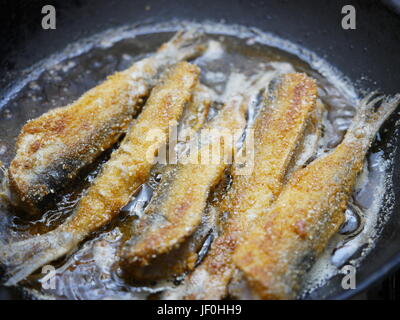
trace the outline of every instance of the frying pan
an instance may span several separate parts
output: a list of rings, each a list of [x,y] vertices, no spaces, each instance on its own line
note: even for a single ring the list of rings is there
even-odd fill
[[[259,28],[313,51],[345,74],[355,85],[361,94],[364,90],[379,89],[388,95],[400,91],[400,0],[376,1],[362,0],[358,1],[280,0],[249,1],[245,0],[177,0],[121,0],[21,1],[9,0],[2,4],[3,8],[0,12],[0,91],[2,95],[14,80],[21,76],[26,68],[80,39],[113,27],[129,24],[157,23],[176,19],[202,21],[223,21],[227,23]],[[384,125],[388,132],[381,137],[384,143],[392,142],[392,148],[387,148],[386,153],[394,151],[394,158],[392,170],[394,201],[390,218],[386,224],[375,247],[362,262],[357,272],[357,288],[353,290],[344,290],[340,285],[341,278],[338,276],[328,281],[326,285],[314,291],[308,298],[319,299],[345,299],[359,293],[400,267],[400,167],[396,165],[400,160],[400,152],[396,147],[400,138],[394,126],[395,116]],[[41,25],[41,7],[47,4],[55,5],[57,12],[56,30],[42,30]],[[356,9],[356,30],[344,30],[341,25],[342,6],[352,4]],[[15,292],[7,288],[0,288],[0,298],[7,299],[16,298]]]

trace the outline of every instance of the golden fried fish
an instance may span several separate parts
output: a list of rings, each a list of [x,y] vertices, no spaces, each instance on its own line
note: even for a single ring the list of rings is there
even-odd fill
[[[13,202],[23,206],[31,213],[40,211],[47,199],[61,190],[65,185],[76,177],[80,170],[90,164],[105,150],[110,148],[126,131],[134,116],[139,112],[140,108],[162,70],[177,62],[200,54],[204,48],[197,33],[193,31],[184,33],[180,32],[164,45],[153,55],[133,64],[129,69],[114,74],[98,86],[90,90],[75,102],[67,106],[49,111],[38,118],[30,121],[24,126],[18,138],[16,155],[10,165],[8,176]]]
[[[8,273],[11,277],[6,284],[12,285],[23,279],[39,267],[56,259],[70,252],[92,232],[102,227],[111,221],[129,200],[138,187],[147,180],[156,157],[156,151],[166,142],[168,130],[172,122],[179,120],[185,107],[191,100],[193,90],[198,84],[200,70],[195,66],[182,61],[169,71],[163,81],[153,89],[143,111],[133,123],[118,149],[112,153],[110,160],[105,164],[101,171],[80,201],[73,215],[57,228],[49,233],[30,239],[4,246],[0,250],[0,259],[8,268]]]
[[[210,190],[220,179],[225,169],[233,157],[235,142],[241,138],[246,122],[247,103],[242,95],[238,95],[231,99],[218,115],[196,136],[195,143],[189,155],[179,163],[174,174],[174,179],[171,181],[163,201],[156,206],[149,207],[152,212],[145,212],[144,217],[137,227],[136,235],[132,240],[127,242],[122,253],[124,264],[129,265],[146,266],[157,257],[174,249],[192,235],[201,222],[203,211],[206,205]],[[210,155],[215,156],[213,152],[218,153],[219,157],[211,160]]]
[[[295,172],[277,200],[269,210],[264,209],[264,214],[254,221],[254,225],[246,235],[244,241],[239,244],[233,258],[235,264],[243,273],[256,297],[264,299],[286,299],[295,298],[300,286],[301,281],[305,273],[325,247],[329,239],[337,232],[344,220],[344,214],[358,174],[362,169],[365,156],[376,133],[384,121],[393,111],[400,101],[400,94],[393,98],[369,97],[358,107],[357,113],[342,143],[331,152],[317,159],[304,168],[300,169]],[[381,104],[375,111],[377,103]]]
[[[219,208],[221,212],[229,214],[220,236],[214,241],[208,254],[201,265],[187,278],[182,286],[166,294],[165,298],[174,299],[184,298],[191,299],[222,299],[227,293],[227,288],[235,269],[232,260],[232,255],[239,240],[254,222],[256,218],[264,212],[264,208],[268,207],[279,193],[289,164],[299,142],[301,140],[308,122],[316,108],[317,89],[315,81],[302,74],[294,73],[282,76],[276,81],[272,96],[264,106],[257,118],[254,127],[254,167],[251,175],[236,175],[233,171],[233,181],[232,186]]]

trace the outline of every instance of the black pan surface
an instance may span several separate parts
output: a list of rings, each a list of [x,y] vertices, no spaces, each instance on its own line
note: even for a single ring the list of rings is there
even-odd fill
[[[345,74],[356,86],[359,91],[374,89],[379,89],[385,93],[392,94],[400,91],[400,17],[396,11],[396,0],[386,2],[365,0],[328,1],[312,0],[267,0],[261,1],[231,0],[174,1],[168,0],[125,0],[17,1],[10,1],[3,2],[0,15],[0,94],[4,93],[14,80],[23,75],[23,70],[44,58],[62,49],[67,45],[80,39],[113,27],[129,24],[157,23],[170,20],[218,21],[258,28],[300,45],[316,53]],[[346,299],[362,291],[400,266],[400,167],[393,165],[393,184],[395,199],[392,214],[384,229],[375,249],[365,258],[357,273],[357,289],[348,291],[341,289],[339,276],[334,278],[325,286],[313,292],[310,298]],[[42,30],[41,25],[41,7],[46,4],[53,4],[57,10],[57,30]],[[348,3],[356,7],[357,23],[355,30],[343,30],[341,24],[342,15],[341,8]],[[399,136],[394,128],[395,117],[385,125],[389,132],[382,135],[383,142],[393,141],[395,164],[400,161],[400,152],[396,147],[399,143]],[[15,296],[15,292],[0,288],[0,298],[7,299]]]

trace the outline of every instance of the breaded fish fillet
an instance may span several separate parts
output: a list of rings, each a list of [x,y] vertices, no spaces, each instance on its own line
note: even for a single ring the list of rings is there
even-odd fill
[[[195,139],[196,143],[192,145],[194,149],[186,159],[181,160],[177,168],[163,201],[157,206],[150,206],[151,212],[146,212],[137,227],[136,236],[126,243],[122,252],[122,256],[124,265],[144,267],[157,257],[168,252],[177,247],[196,231],[201,222],[203,211],[206,205],[210,190],[220,179],[234,153],[234,146],[242,135],[246,122],[246,116],[247,104],[243,95],[238,95],[231,99],[218,115],[207,125]],[[209,156],[215,156],[212,151],[220,152],[219,157],[212,162]],[[205,159],[206,152],[208,157]]]
[[[365,156],[374,137],[383,122],[392,112],[400,101],[400,94],[392,99],[377,98],[369,97],[359,107],[356,115],[342,143],[330,153],[314,161],[306,167],[296,171],[273,206],[254,222],[255,227],[246,236],[244,241],[240,243],[234,255],[234,263],[242,271],[257,297],[264,299],[286,299],[296,297],[302,277],[325,247],[332,235],[336,233],[344,220],[344,212],[347,206],[349,198],[352,193],[356,178],[363,166]],[[381,104],[375,112],[375,107],[377,103]]]
[[[55,230],[35,238],[1,247],[0,258],[9,267],[8,272],[11,276],[6,285],[15,284],[44,264],[52,261],[68,253],[72,250],[92,232],[107,224],[118,214],[120,210],[130,199],[135,190],[147,179],[156,156],[156,151],[166,142],[168,130],[172,122],[177,121],[181,116],[185,107],[191,100],[193,89],[197,86],[200,72],[197,67],[182,61],[172,69],[162,83],[154,88],[143,111],[134,122],[118,149],[112,153],[110,160],[105,164],[100,173],[80,201],[73,215]]]
[[[8,176],[13,198],[12,202],[25,206],[28,212],[37,212],[45,202],[46,197],[59,192],[65,184],[75,178],[81,169],[91,163],[105,150],[111,147],[128,128],[133,116],[137,114],[144,99],[149,93],[161,71],[176,62],[201,54],[203,47],[199,40],[199,34],[195,32],[180,32],[164,45],[153,55],[133,64],[129,69],[114,74],[98,86],[90,90],[75,102],[67,106],[49,111],[38,118],[30,121],[24,126],[18,138],[16,155],[10,165]]]
[[[317,87],[315,81],[302,74],[294,73],[281,76],[275,83],[275,87],[269,100],[264,106],[255,122],[254,129],[254,168],[251,175],[236,175],[233,171],[233,182],[230,190],[220,206],[220,211],[229,214],[227,223],[223,228],[222,234],[214,241],[208,254],[201,265],[185,280],[183,287],[164,296],[170,299],[221,299],[227,294],[227,287],[235,269],[232,260],[232,256],[238,242],[249,229],[257,217],[261,215],[279,193],[289,164],[299,142],[303,135],[309,119],[316,108]]]

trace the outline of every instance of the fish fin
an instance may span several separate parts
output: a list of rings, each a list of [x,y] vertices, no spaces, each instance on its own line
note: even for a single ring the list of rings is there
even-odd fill
[[[10,189],[9,187],[8,170],[4,168],[4,167],[1,161],[0,162],[0,208],[3,204],[4,205],[9,203],[14,204],[12,200]]]
[[[5,283],[6,286],[12,286],[24,279],[36,270],[42,266],[61,257],[71,251],[76,242],[73,235],[71,233],[54,231],[28,239],[4,245],[3,244],[0,250],[0,262],[5,265],[7,281]]]
[[[367,138],[372,139],[375,135],[383,123],[397,107],[400,102],[400,93],[393,96],[386,96],[377,92],[373,92],[365,97],[361,102],[358,108],[357,107],[357,112],[353,122],[350,128],[349,127],[349,132],[356,136],[364,133]]]
[[[199,56],[205,51],[207,47],[204,40],[204,33],[201,29],[193,28],[186,31],[180,31],[176,33],[170,41],[165,44],[166,47],[162,48],[162,52],[168,56],[173,54],[177,56],[177,61],[189,59],[193,59]]]

